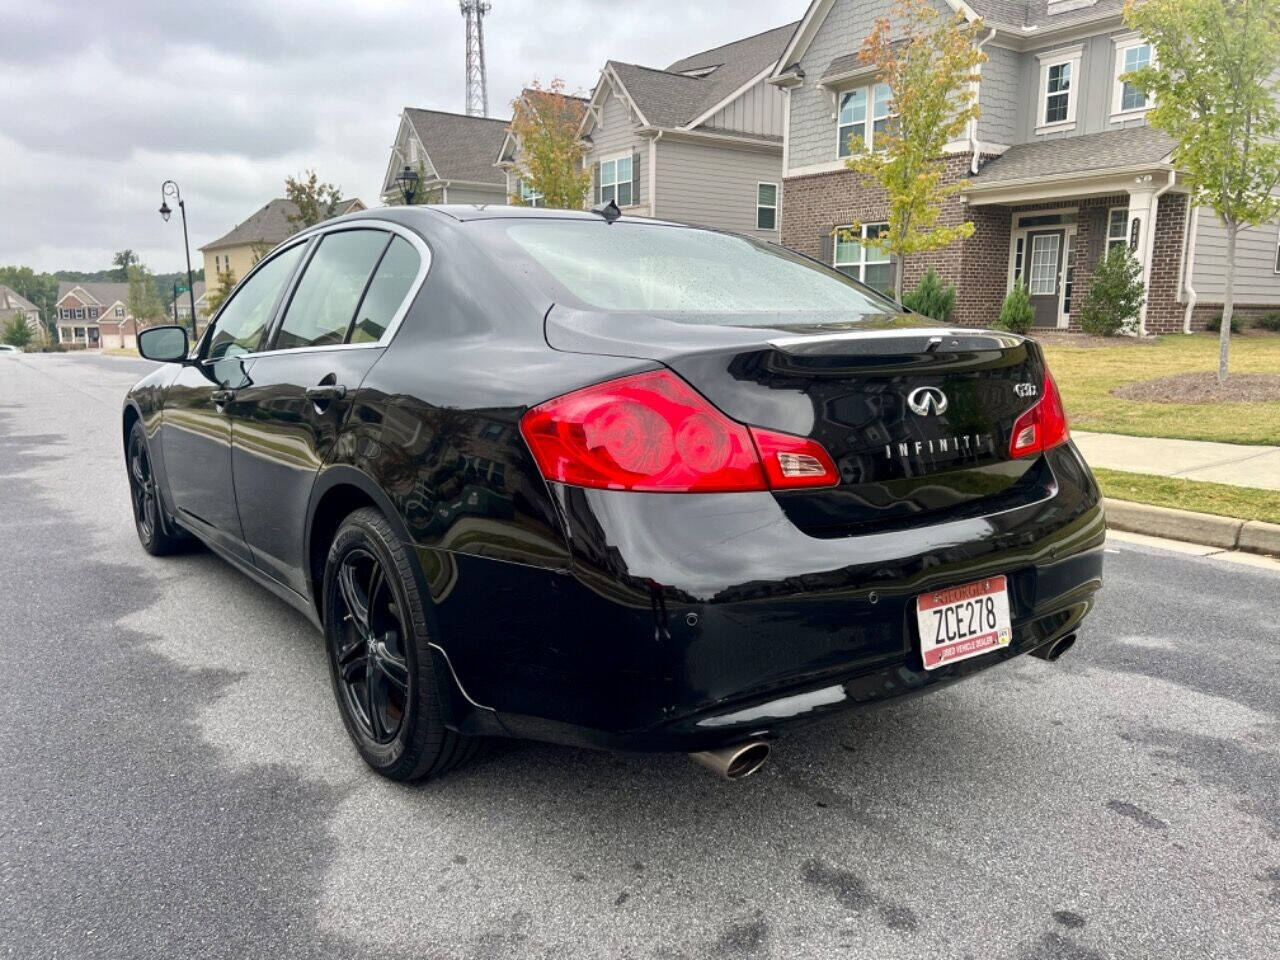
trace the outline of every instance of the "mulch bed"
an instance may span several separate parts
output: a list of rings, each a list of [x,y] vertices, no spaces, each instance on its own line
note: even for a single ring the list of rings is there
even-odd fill
[[[1195,372],[1178,374],[1124,385],[1111,391],[1112,396],[1131,401],[1162,403],[1202,404],[1228,402],[1233,403],[1253,403],[1280,402],[1280,374],[1230,374],[1225,384],[1219,384],[1215,372]]]

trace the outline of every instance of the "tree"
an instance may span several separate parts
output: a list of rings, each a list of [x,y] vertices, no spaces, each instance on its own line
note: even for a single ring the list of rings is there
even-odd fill
[[[114,279],[123,283],[129,279],[128,271],[130,267],[140,263],[138,256],[133,250],[127,248],[115,253],[112,260],[115,267]]]
[[[513,117],[510,126],[520,145],[520,176],[529,189],[542,196],[544,205],[553,208],[581,209],[591,185],[591,171],[583,166],[585,151],[577,135],[583,111],[579,102],[564,93],[565,82],[557,78],[545,89],[537,81],[512,103]],[[522,205],[526,202],[517,194],[510,198],[512,203]]]
[[[287,219],[297,232],[334,216],[338,205],[342,198],[340,190],[331,183],[319,182],[316,172],[311,168],[300,178],[286,177],[286,197],[295,204],[298,210],[298,214],[288,214]]]
[[[0,266],[0,283],[10,287],[37,307],[42,323],[48,331],[52,332],[55,326],[54,305],[58,298],[59,277],[49,273],[35,273],[30,267],[20,266]]]
[[[1031,304],[1027,287],[1018,279],[1004,299],[999,317],[994,325],[996,329],[1005,330],[1020,334],[1026,334],[1034,324],[1034,309]]]
[[[1280,197],[1272,193],[1280,183],[1280,108],[1277,102],[1277,72],[1280,68],[1280,0],[1128,0],[1124,12],[1126,23],[1152,43],[1155,55],[1153,65],[1124,75],[1121,79],[1154,97],[1154,105],[1147,115],[1149,125],[1167,132],[1176,140],[1172,159],[1190,188],[1189,204],[1211,207],[1223,222],[1227,236],[1223,321],[1219,334],[1219,383],[1227,378],[1239,229],[1271,220],[1280,210]]]
[[[845,165],[879,183],[888,199],[888,226],[877,236],[858,240],[896,258],[894,293],[900,301],[903,289],[903,258],[912,253],[938,249],[974,234],[974,223],[938,224],[945,200],[963,188],[964,181],[943,184],[944,145],[959,138],[979,111],[976,101],[977,69],[987,58],[976,45],[983,21],[966,22],[962,13],[944,16],[926,0],[899,0],[890,17],[878,18],[859,51],[859,60],[877,68],[878,79],[890,89],[892,120],[874,134],[874,150],[866,150],[864,141],[851,142],[852,153]],[[852,231],[860,232],[862,223],[854,223]]]
[[[1131,332],[1137,324],[1146,293],[1141,279],[1142,267],[1126,245],[1118,245],[1099,261],[1092,274],[1086,296],[1080,312],[1081,328],[1088,333],[1103,336],[1110,336],[1123,332]]]
[[[208,314],[212,316],[228,298],[236,283],[236,277],[232,268],[230,266],[216,274],[217,286],[208,290],[206,301]]]
[[[163,317],[164,310],[154,282],[154,278],[146,267],[139,264],[134,264],[127,267],[129,288],[127,298],[127,307],[129,315],[133,317],[135,324],[140,325]]]
[[[3,342],[20,348],[26,347],[35,337],[35,333],[32,329],[25,314],[19,313],[10,318],[6,323],[3,333]]]

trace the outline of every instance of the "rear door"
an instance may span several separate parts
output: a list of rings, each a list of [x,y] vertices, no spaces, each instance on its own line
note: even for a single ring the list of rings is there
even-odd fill
[[[426,246],[411,234],[381,225],[350,227],[328,231],[317,240],[266,349],[254,361],[251,384],[238,391],[232,417],[232,467],[242,530],[256,565],[274,579],[304,593],[308,567],[304,555],[306,509],[316,475],[332,453],[338,435],[364,377],[381,354],[408,307],[409,296],[426,271]]]

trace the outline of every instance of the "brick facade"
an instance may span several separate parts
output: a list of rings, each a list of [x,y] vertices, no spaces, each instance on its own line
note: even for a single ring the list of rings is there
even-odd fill
[[[1106,216],[1093,211],[1128,206],[1127,194],[1043,201],[1010,206],[969,206],[958,194],[946,200],[938,224],[953,225],[967,219],[976,224],[973,236],[944,249],[908,257],[904,271],[904,290],[913,287],[930,266],[957,289],[954,323],[987,327],[996,321],[1008,286],[1011,230],[1014,216],[1022,211],[1074,208],[1079,211],[1075,235],[1072,304],[1080,304],[1087,295],[1096,258],[1105,248],[1105,237],[1093,238],[1094,228],[1106,229]],[[887,202],[881,187],[856,172],[844,170],[784,179],[781,243],[808,255],[829,262],[830,248],[824,241],[836,228],[854,222],[877,222],[887,219]],[[1178,287],[1186,213],[1186,195],[1169,193],[1160,198],[1154,239],[1147,322],[1149,333],[1181,331],[1185,305],[1179,301]],[[946,157],[945,183],[969,176],[969,155]],[[1068,329],[1079,329],[1074,316]]]

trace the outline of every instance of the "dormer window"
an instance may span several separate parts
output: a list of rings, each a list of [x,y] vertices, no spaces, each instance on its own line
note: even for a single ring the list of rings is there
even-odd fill
[[[1040,65],[1039,105],[1036,129],[1037,133],[1071,129],[1075,126],[1082,45],[1070,48],[1037,55]]]
[[[703,78],[718,70],[720,65],[711,65],[680,71],[680,75],[693,78]]]
[[[1139,36],[1133,34],[1115,38],[1115,73],[1112,102],[1112,114],[1139,113],[1151,107],[1151,97],[1135,85],[1120,80],[1124,74],[1151,66],[1155,60],[1152,46]]]
[[[861,149],[870,150],[875,149],[875,137],[885,132],[891,118],[892,93],[888,85],[881,83],[845,91],[839,94],[838,136],[837,157],[846,157]],[[868,124],[868,106],[869,102],[871,116]]]

